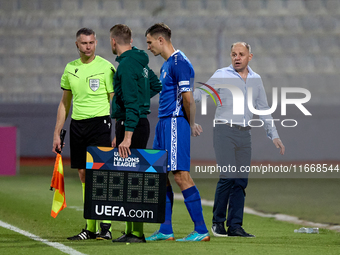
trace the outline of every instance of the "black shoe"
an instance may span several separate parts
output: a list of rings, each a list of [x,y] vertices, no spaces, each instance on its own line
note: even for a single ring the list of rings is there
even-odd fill
[[[248,237],[255,237],[255,236],[246,232],[245,231],[242,227],[232,230],[231,231],[229,227],[227,232],[228,236],[233,236]]]
[[[100,226],[101,230],[99,234],[97,235],[96,239],[99,240],[108,240],[112,239],[112,236],[110,230],[109,230],[111,226],[111,224],[107,223],[100,223]]]
[[[228,236],[228,235],[226,231],[224,226],[224,222],[216,222],[218,223],[213,223],[211,230],[214,236],[217,237],[224,237]]]
[[[127,234],[124,233],[122,236],[116,239],[112,240],[112,242],[116,242],[133,243],[146,243],[145,236],[143,235],[142,237],[138,237],[132,234],[131,233]]]
[[[70,237],[66,238],[69,240],[73,240],[71,241],[78,240],[83,240],[92,239],[96,239],[96,234],[90,231],[83,229],[82,230],[78,235],[77,235]]]

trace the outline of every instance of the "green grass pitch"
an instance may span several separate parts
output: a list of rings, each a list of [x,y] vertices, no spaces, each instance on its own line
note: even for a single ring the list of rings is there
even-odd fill
[[[212,236],[210,242],[189,243],[167,242],[149,242],[145,244],[119,244],[108,241],[89,240],[72,242],[65,238],[77,233],[86,225],[81,212],[82,202],[81,186],[75,171],[65,167],[65,183],[67,207],[54,220],[50,214],[53,193],[49,189],[52,171],[52,167],[30,167],[21,167],[21,175],[13,177],[0,177],[0,220],[52,242],[58,242],[84,254],[188,254],[339,254],[340,233],[320,228],[320,234],[296,234],[293,230],[301,226],[284,222],[280,222],[270,218],[262,218],[257,216],[245,214],[244,221],[244,228],[249,232],[256,235],[256,238],[241,238],[237,237],[217,238]],[[339,180],[270,180],[250,180],[247,190],[247,205],[261,211],[286,213],[319,222],[328,222],[339,223],[339,206],[336,189],[339,184]],[[60,251],[41,242],[36,241],[7,229],[0,227],[0,254],[4,255],[29,254],[65,254]],[[175,200],[173,218],[173,225],[176,239],[183,237],[193,230],[193,225],[183,202]],[[216,180],[202,180],[195,180],[203,198],[213,199]],[[113,238],[119,237],[124,229],[124,222],[113,222]],[[208,229],[211,228],[212,208],[204,205],[203,210]],[[144,228],[146,236],[152,234],[160,225],[147,223]]]

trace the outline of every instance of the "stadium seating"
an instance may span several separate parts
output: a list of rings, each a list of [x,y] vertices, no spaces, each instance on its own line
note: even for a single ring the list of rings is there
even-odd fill
[[[166,22],[173,30],[173,41],[176,48],[180,49],[187,54],[194,66],[198,77],[208,77],[217,69],[229,64],[229,49],[232,42],[245,40],[251,44],[254,55],[251,66],[267,80],[276,80],[283,85],[275,83],[275,86],[289,86],[292,80],[286,77],[297,77],[304,73],[316,75],[326,80],[329,75],[339,76],[340,58],[340,0],[296,0],[292,1],[278,0],[178,0],[167,1],[163,0],[57,0],[53,1],[27,0],[0,0],[0,82],[0,93],[18,93],[25,89],[29,99],[33,99],[38,91],[35,102],[43,99],[46,91],[46,97],[51,98],[51,94],[56,93],[56,99],[60,95],[59,80],[66,63],[78,57],[74,44],[76,31],[81,27],[92,27],[97,33],[98,43],[98,54],[109,59],[117,66],[111,53],[108,37],[108,31],[114,24],[124,23],[132,27],[135,45],[146,50],[144,33],[148,27],[156,22]],[[329,90],[317,93],[312,97],[320,97],[328,93],[331,98],[339,98],[340,94],[333,77],[329,85]],[[150,65],[157,73],[163,61],[160,57],[154,58],[149,52]],[[0,102],[10,102],[14,97],[1,96]],[[316,88],[312,78],[305,87]],[[269,82],[269,90],[274,83]]]

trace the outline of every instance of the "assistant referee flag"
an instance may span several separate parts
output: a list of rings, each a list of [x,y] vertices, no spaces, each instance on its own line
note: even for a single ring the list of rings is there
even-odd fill
[[[64,177],[62,159],[61,154],[58,153],[56,159],[53,175],[51,182],[51,188],[55,189],[52,206],[51,215],[51,216],[55,218],[62,209],[66,208],[66,202],[64,184]]]

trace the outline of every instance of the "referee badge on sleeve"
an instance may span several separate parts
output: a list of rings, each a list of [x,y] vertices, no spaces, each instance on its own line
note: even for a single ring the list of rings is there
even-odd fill
[[[89,85],[92,91],[95,91],[93,92],[97,91],[100,85],[100,79],[89,79]]]

